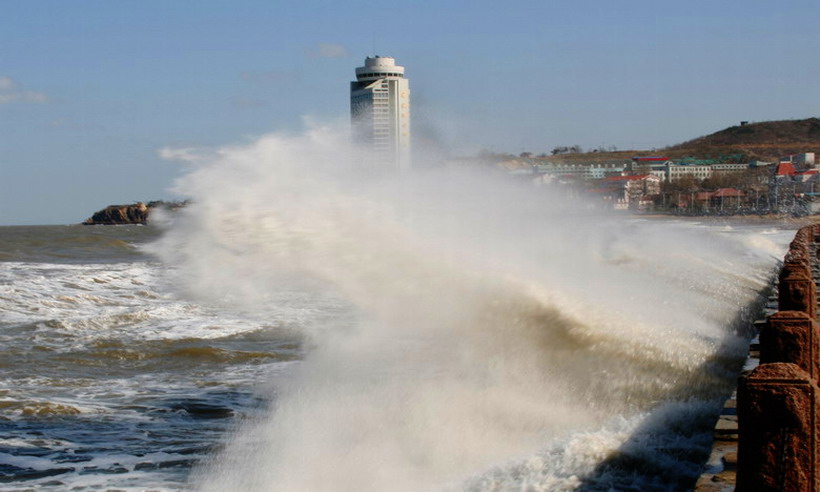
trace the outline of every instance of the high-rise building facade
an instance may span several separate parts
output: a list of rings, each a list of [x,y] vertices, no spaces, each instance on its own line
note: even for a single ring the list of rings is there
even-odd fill
[[[353,132],[356,142],[363,146],[368,155],[367,159],[377,166],[392,167],[399,170],[410,169],[410,96],[409,81],[404,77],[405,67],[396,65],[393,57],[374,56],[366,58],[364,66],[356,68],[356,81],[351,82],[351,90],[350,95]]]

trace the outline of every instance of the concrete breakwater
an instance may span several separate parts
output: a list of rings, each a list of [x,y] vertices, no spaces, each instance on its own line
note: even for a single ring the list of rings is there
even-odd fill
[[[750,358],[744,372],[739,379],[736,393],[728,400],[715,428],[715,440],[708,470],[697,483],[695,491],[712,492],[728,490],[747,491],[820,491],[820,389],[817,384],[820,373],[820,329],[817,322],[817,285],[820,275],[818,268],[818,244],[820,240],[820,225],[809,225],[798,230],[785,257],[777,282],[776,311],[772,310],[766,320],[757,322],[759,335],[750,348]]]

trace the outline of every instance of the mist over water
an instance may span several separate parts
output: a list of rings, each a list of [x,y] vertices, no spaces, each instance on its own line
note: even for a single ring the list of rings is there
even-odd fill
[[[178,266],[179,286],[192,296],[244,310],[264,312],[283,290],[338,308],[302,328],[307,341],[305,358],[271,388],[271,408],[264,417],[244,422],[221,451],[194,473],[193,486],[202,490],[497,490],[516,489],[571,490],[582,484],[617,483],[619,477],[603,477],[600,464],[615,453],[629,453],[642,463],[624,472],[634,484],[648,468],[645,490],[664,487],[661,476],[687,480],[706,441],[690,429],[701,427],[731,387],[745,346],[739,331],[790,239],[783,231],[630,218],[585,211],[584,205],[482,169],[433,168],[400,177],[358,168],[345,133],[334,128],[315,128],[298,135],[269,134],[249,144],[204,153],[168,149],[165,156],[189,161],[192,170],[178,182],[177,191],[194,199],[154,248],[166,263]],[[666,429],[661,437],[646,429]]]

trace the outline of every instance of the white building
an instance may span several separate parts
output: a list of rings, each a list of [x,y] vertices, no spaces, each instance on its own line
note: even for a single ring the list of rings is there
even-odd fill
[[[410,169],[410,98],[409,81],[404,77],[405,67],[396,65],[393,57],[374,56],[365,58],[365,66],[355,68],[356,80],[350,83],[351,116],[354,138],[369,154],[367,159],[371,165],[391,167],[400,170]]]
[[[802,167],[811,167],[815,166],[815,152],[807,152],[805,153],[796,154],[792,156],[792,162]]]
[[[726,163],[697,165],[693,164],[681,164],[667,163],[665,167],[665,178],[667,182],[673,182],[686,177],[692,177],[699,181],[710,178],[715,174],[742,172],[749,169],[749,163]]]
[[[555,163],[548,162],[534,166],[536,173],[541,174],[555,176],[576,176],[584,180],[589,180],[602,179],[609,176],[621,174],[626,167],[622,164],[605,163],[601,164],[577,164]]]
[[[714,173],[741,172],[747,171],[750,167],[748,163],[722,163],[718,164],[711,164],[713,174]]]
[[[684,177],[689,176],[701,181],[712,176],[712,166],[708,165],[688,165],[668,164],[666,167],[666,180],[669,182],[674,182]]]

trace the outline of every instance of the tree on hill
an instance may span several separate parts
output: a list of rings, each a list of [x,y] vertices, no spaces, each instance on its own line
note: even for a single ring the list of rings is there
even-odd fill
[[[578,145],[571,146],[557,146],[553,148],[552,153],[553,156],[556,155],[571,153],[582,153],[582,148]]]

